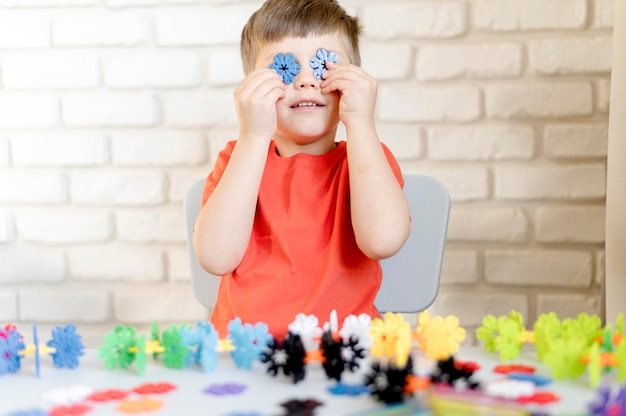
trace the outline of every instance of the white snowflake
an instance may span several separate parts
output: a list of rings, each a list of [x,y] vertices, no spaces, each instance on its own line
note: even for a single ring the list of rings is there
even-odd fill
[[[306,315],[301,313],[298,314],[293,322],[288,325],[288,330],[294,334],[300,335],[304,346],[307,351],[313,351],[319,349],[319,341],[322,335],[322,330],[319,326],[318,318],[314,315]]]
[[[371,317],[365,313],[358,316],[354,315],[348,315],[344,320],[342,328],[339,332],[340,337],[345,340],[349,340],[354,335],[359,341],[357,345],[358,346],[366,350],[370,349],[372,345],[372,338],[369,334],[371,321]]]
[[[535,384],[529,381],[503,379],[501,380],[496,380],[485,383],[485,393],[491,396],[509,399],[515,399],[524,396],[532,396],[535,392]]]

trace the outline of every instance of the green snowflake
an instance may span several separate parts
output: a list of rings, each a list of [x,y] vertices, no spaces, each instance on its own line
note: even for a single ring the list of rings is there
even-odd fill
[[[584,336],[577,336],[555,338],[551,341],[549,350],[545,353],[542,362],[552,370],[552,376],[560,381],[565,378],[576,379],[585,373],[586,365],[580,358],[587,355],[589,351],[589,347]]]
[[[105,368],[111,370],[117,367],[124,369],[129,367],[133,362],[135,358],[135,353],[131,352],[131,348],[137,346],[137,342],[135,338],[136,331],[134,327],[130,326],[125,326],[120,324],[116,326],[114,330],[106,334],[104,340],[104,344],[98,348],[98,356],[103,359]]]
[[[543,361],[543,358],[550,349],[551,344],[553,340],[561,336],[562,332],[561,323],[554,311],[549,313],[540,315],[534,325],[535,350],[540,361]]]
[[[497,318],[492,315],[488,315],[483,318],[482,325],[476,331],[476,338],[484,342],[483,346],[488,352],[498,351],[500,355],[500,359],[504,361],[510,360],[516,358],[521,350],[523,344],[520,340],[521,333],[525,330],[522,316],[519,312],[511,311],[508,316],[502,316]]]
[[[164,354],[163,362],[166,367],[180,369],[185,366],[186,358],[189,353],[189,350],[183,342],[183,338],[179,329],[174,325],[163,331],[162,338],[162,345],[165,350],[163,354]]]

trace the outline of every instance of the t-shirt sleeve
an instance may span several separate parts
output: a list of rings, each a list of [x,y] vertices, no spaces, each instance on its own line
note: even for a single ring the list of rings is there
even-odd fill
[[[393,154],[385,144],[381,142],[385,155],[392,170],[397,180],[401,187],[405,186],[404,185],[404,181],[402,173],[399,165]]]
[[[217,185],[222,176],[230,158],[233,150],[236,144],[236,141],[230,141],[220,153],[219,153],[213,169],[209,174],[206,179],[201,201],[201,207],[203,207]]]

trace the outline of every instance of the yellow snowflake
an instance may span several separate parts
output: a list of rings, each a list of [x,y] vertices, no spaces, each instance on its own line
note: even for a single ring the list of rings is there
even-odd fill
[[[405,321],[401,315],[388,312],[384,315],[384,320],[380,318],[375,318],[371,323],[370,334],[372,338],[371,354],[378,358],[387,358],[391,360],[395,359],[396,364],[401,367],[405,366],[407,362],[411,347],[411,327],[409,323]]]
[[[460,342],[464,340],[466,336],[466,331],[459,324],[458,318],[454,316],[448,316],[444,318],[440,316],[436,316],[431,321],[428,310],[419,314],[418,325],[416,332],[416,337],[419,342],[419,348],[425,350],[426,354],[430,359],[441,360],[445,360],[458,351]]]

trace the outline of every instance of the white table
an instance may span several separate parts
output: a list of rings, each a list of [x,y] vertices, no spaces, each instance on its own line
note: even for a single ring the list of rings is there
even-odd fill
[[[257,362],[251,370],[237,369],[228,353],[222,353],[218,367],[214,372],[204,373],[199,367],[193,366],[179,370],[166,368],[159,362],[154,362],[150,358],[144,375],[137,375],[134,369],[128,370],[117,369],[113,371],[105,370],[94,349],[88,350],[77,370],[53,368],[51,357],[42,357],[41,375],[38,379],[35,374],[34,358],[28,357],[24,358],[20,372],[0,377],[0,416],[18,410],[37,408],[49,409],[53,406],[42,397],[51,390],[76,385],[89,386],[98,391],[115,388],[129,390],[145,383],[168,382],[177,385],[176,389],[166,394],[149,396],[166,402],[159,412],[145,414],[174,415],[227,415],[235,412],[274,415],[285,414],[285,409],[279,404],[292,399],[314,399],[324,404],[316,409],[315,415],[353,415],[379,408],[383,405],[368,395],[352,396],[337,396],[326,391],[336,383],[327,379],[319,363],[308,364],[306,380],[294,385],[291,379],[282,375],[274,377],[266,373],[264,364]],[[587,404],[594,394],[584,377],[579,380],[554,383],[545,388],[561,396],[560,402],[546,406],[535,406],[554,414],[584,414]],[[492,372],[494,366],[500,363],[495,354],[489,354],[477,348],[464,348],[455,357],[460,360],[478,362],[482,368],[474,375],[478,380],[486,381],[503,377]],[[244,393],[225,396],[216,396],[203,393],[204,388],[217,383],[240,383],[248,386]],[[89,415],[122,415],[115,410],[119,402],[111,402],[107,404],[93,403],[93,410]],[[549,375],[548,369],[538,365],[529,352],[514,362],[538,366],[538,374]],[[419,352],[414,352],[418,372],[428,371],[433,364]],[[362,382],[362,375],[345,372],[342,380],[347,384],[356,384]]]

